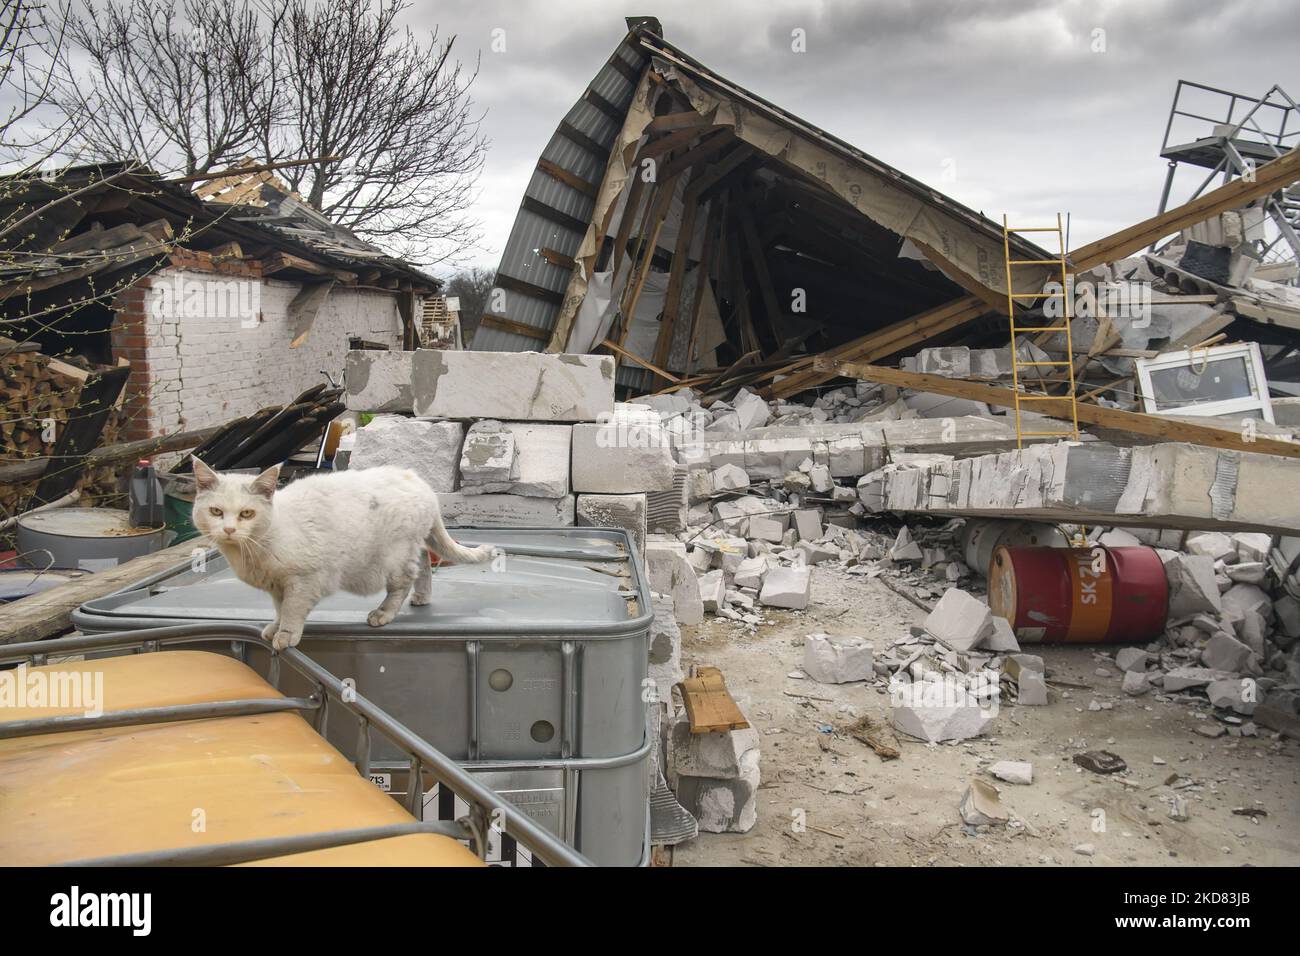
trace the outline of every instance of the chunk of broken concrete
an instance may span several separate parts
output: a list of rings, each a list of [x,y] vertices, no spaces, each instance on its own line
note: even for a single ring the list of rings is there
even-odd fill
[[[1032,764],[1028,762],[1016,761],[998,761],[988,768],[990,773],[998,779],[1010,783],[1022,785],[1032,784],[1033,776]]]
[[[1010,815],[1001,805],[997,789],[983,780],[972,780],[962,799],[959,810],[963,821],[971,826],[1005,825],[1010,819]]]
[[[1190,555],[1161,549],[1158,553],[1162,560],[1169,588],[1169,618],[1189,617],[1200,612],[1207,612],[1218,615],[1222,608],[1222,601],[1215,577],[1213,558],[1203,555]]]
[[[1211,637],[1206,643],[1201,653],[1201,662],[1208,668],[1226,671],[1239,672],[1246,669],[1253,655],[1251,648],[1227,633],[1221,632]]]
[[[1115,657],[1116,664],[1123,672],[1144,672],[1151,655],[1146,650],[1134,647],[1125,647],[1117,651]]]
[[[1253,678],[1214,680],[1206,686],[1206,693],[1212,705],[1221,709],[1229,709],[1246,717],[1254,714],[1257,704],[1257,689]]]
[[[1139,696],[1148,692],[1151,687],[1149,678],[1145,671],[1136,670],[1134,671],[1126,671],[1123,678],[1121,688],[1124,693],[1133,696]]]
[[[964,652],[975,648],[992,633],[994,627],[992,613],[987,605],[959,588],[948,588],[924,622],[925,630],[936,639],[955,650]]]
[[[844,683],[872,679],[874,674],[872,645],[863,638],[856,636],[834,636],[823,633],[806,635],[802,668],[814,680],[824,683]]]
[[[811,584],[810,568],[804,567],[779,567],[769,570],[764,578],[759,598],[760,603],[766,606],[799,610],[805,609],[809,603]]]
[[[993,720],[993,712],[981,706],[978,698],[963,685],[952,681],[926,681],[899,683],[891,689],[891,721],[896,730],[914,737],[931,742],[968,739],[983,734]]]
[[[741,773],[735,778],[723,779],[682,776],[677,779],[677,796],[680,803],[697,819],[701,831],[715,833],[733,832],[744,833],[753,828],[757,818],[757,794],[760,783],[758,749],[746,751],[742,761]]]

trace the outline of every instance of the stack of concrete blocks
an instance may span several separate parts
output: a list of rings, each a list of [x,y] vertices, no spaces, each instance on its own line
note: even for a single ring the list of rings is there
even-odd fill
[[[669,745],[669,763],[670,779],[680,803],[697,819],[700,830],[713,833],[733,832],[744,833],[753,828],[757,818],[757,795],[760,783],[760,736],[753,727],[742,730],[696,734],[691,733],[688,719],[683,713],[672,724]],[[744,706],[743,699],[738,699],[736,704]]]
[[[1178,443],[1121,448],[1098,442],[1083,443],[1064,442],[963,459],[942,458],[910,467],[884,466],[858,480],[860,502],[870,511],[921,512],[1043,519],[1093,524],[1180,527],[1293,533],[1300,530],[1300,510],[1295,509],[1288,493],[1300,477],[1300,460]]]
[[[347,359],[348,405],[357,412],[381,410],[414,414],[413,420],[378,419],[359,431],[350,467],[364,467],[400,459],[421,471],[439,493],[445,519],[451,527],[555,527],[579,524],[628,528],[639,547],[645,534],[645,499],[581,500],[572,481],[575,425],[612,418],[614,411],[613,359],[607,356],[421,350],[397,353],[353,351]],[[418,447],[415,439],[427,435]]]

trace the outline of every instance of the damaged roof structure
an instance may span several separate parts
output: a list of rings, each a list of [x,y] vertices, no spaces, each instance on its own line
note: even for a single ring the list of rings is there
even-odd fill
[[[112,300],[117,292],[166,265],[196,264],[234,266],[248,274],[309,282],[330,279],[342,286],[370,286],[417,292],[437,291],[441,282],[333,224],[274,180],[266,170],[236,171],[197,184],[194,177],[172,182],[135,162],[74,166],[52,173],[8,177],[0,181],[0,220],[13,224],[31,218],[29,234],[8,243],[0,278],[0,302],[12,331],[39,344],[50,354],[80,353],[95,361],[111,361]],[[26,314],[40,317],[28,329],[21,321]]]
[[[834,380],[838,363],[895,361],[927,346],[1007,347],[1007,297],[1003,226],[726,79],[663,38],[654,18],[635,18],[621,43],[559,125],[537,162],[498,268],[497,290],[472,347],[495,351],[604,352],[614,355],[624,396],[690,386],[716,398],[746,386],[771,399],[784,399]],[[1276,262],[1231,285],[1182,266],[1192,226],[1219,228],[1220,214],[1257,236],[1250,209],[1294,202],[1300,159],[1282,131],[1269,142],[1257,175],[1225,179],[1225,184],[1169,209],[1167,188],[1158,215],[1067,254],[1071,274],[1103,286],[1145,281],[1160,290],[1150,303],[1151,326],[1106,321],[1105,315],[1076,316],[1074,341],[1080,393],[1121,408],[1141,408],[1132,383],[1135,359],[1213,339],[1260,341],[1266,373],[1284,394],[1295,391],[1299,297]],[[1034,294],[1051,278],[1056,249],[1045,250],[1012,232],[1007,243],[1013,259],[1034,263],[1015,270],[1015,293]],[[1233,96],[1220,142],[1256,138],[1250,97]],[[1032,346],[1063,355],[1064,337],[1044,334]],[[1186,155],[1200,163],[1209,149],[1205,142]],[[1067,394],[1067,382],[1048,383],[1055,394]]]

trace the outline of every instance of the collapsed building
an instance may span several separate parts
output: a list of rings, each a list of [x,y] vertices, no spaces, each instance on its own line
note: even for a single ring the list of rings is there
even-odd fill
[[[1165,147],[1166,158],[1227,176],[1175,206],[1119,232],[1068,252],[1059,222],[1052,241],[1036,244],[730,82],[663,39],[654,20],[638,20],[548,141],[527,187],[472,352],[350,355],[349,405],[390,414],[358,433],[351,467],[410,459],[431,440],[460,463],[435,475],[450,522],[464,526],[546,524],[626,527],[642,555],[657,602],[649,671],[670,726],[665,767],[700,830],[747,830],[754,824],[759,739],[733,703],[730,723],[700,725],[687,698],[712,691],[683,670],[680,627],[712,622],[750,632],[810,606],[815,574],[879,581],[928,613],[923,625],[874,650],[858,635],[808,634],[802,675],[825,683],[865,681],[890,694],[893,729],[932,744],[984,734],[992,701],[1047,705],[1051,671],[1021,644],[1061,641],[1137,644],[1103,659],[1123,676],[1115,691],[1206,707],[1205,735],[1300,734],[1300,514],[1288,493],[1300,472],[1297,345],[1300,322],[1292,224],[1300,161],[1285,132],[1295,104],[1266,131],[1259,121],[1277,99],[1230,97],[1223,122]],[[1055,555],[1015,564],[1022,547],[1051,547]]]

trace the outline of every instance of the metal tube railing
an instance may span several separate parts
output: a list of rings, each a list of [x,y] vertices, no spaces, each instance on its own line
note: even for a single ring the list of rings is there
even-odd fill
[[[417,822],[334,831],[133,853],[58,863],[61,867],[172,866],[227,866],[277,857],[412,835],[430,834],[462,839],[470,838],[472,834],[467,827],[452,821]]]
[[[268,652],[274,677],[285,663],[319,690],[320,698],[291,698],[283,709],[340,706],[358,720],[360,741],[366,749],[356,755],[358,761],[370,766],[371,729],[379,732],[438,783],[447,787],[471,807],[466,826],[473,835],[476,851],[481,858],[487,853],[486,836],[492,826],[498,827],[548,866],[590,866],[592,862],[511,805],[414,732],[295,648],[273,651],[261,635],[261,628],[253,624],[179,624],[127,632],[56,639],[0,647],[0,664],[43,663],[53,656],[115,650],[153,651],[165,646],[228,640],[242,648],[256,648]],[[59,732],[48,728],[56,721],[61,729],[86,729],[95,717],[72,716],[20,722],[46,729],[26,730],[25,734]],[[173,719],[199,719],[186,713],[186,708],[213,704],[140,709],[152,713],[155,722],[165,721],[170,713]],[[265,701],[214,702],[235,708]],[[136,723],[137,711],[123,711],[128,723]],[[294,838],[286,837],[277,845],[288,846]],[[415,774],[417,795],[422,779]]]

